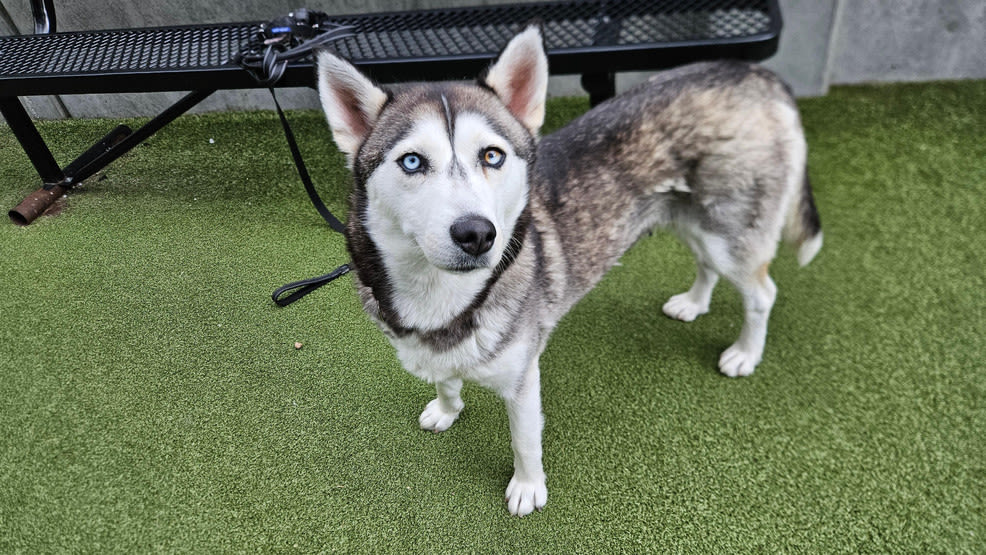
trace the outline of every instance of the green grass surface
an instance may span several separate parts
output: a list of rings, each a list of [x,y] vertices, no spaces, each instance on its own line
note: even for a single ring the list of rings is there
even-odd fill
[[[345,260],[342,238],[327,231],[303,193],[273,113],[241,113],[184,117],[70,195],[62,213],[23,229],[0,223],[0,552],[294,551],[453,552],[982,552],[986,549],[986,288],[983,257],[986,214],[986,82],[836,88],[828,97],[801,101],[810,147],[810,166],[827,240],[818,258],[802,271],[785,250],[772,269],[779,289],[764,361],[752,377],[733,381],[716,373],[717,356],[736,336],[741,319],[738,294],[720,284],[709,314],[688,325],[664,318],[659,306],[691,283],[693,267],[687,250],[665,234],[643,240],[559,326],[542,360],[549,503],[545,511],[520,519],[509,517],[502,497],[512,465],[505,412],[496,396],[472,385],[463,393],[468,406],[452,430],[439,435],[419,431],[416,418],[434,390],[402,371],[391,349],[361,311],[348,276],[286,309],[275,308],[267,296],[279,284],[329,270]],[[290,114],[316,180],[332,208],[342,213],[349,180],[319,113]],[[36,176],[7,128],[0,128],[0,204],[7,209],[38,185]],[[67,161],[114,125],[109,121],[63,121],[40,126],[60,160]],[[552,127],[586,109],[583,100],[555,100],[548,107]]]

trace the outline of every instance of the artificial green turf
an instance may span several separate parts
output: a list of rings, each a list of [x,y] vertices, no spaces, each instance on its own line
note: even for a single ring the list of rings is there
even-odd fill
[[[834,89],[827,97],[801,101],[809,140],[811,172],[825,231],[825,246],[813,264],[800,270],[786,250],[771,269],[779,288],[764,360],[752,378],[727,380],[715,371],[718,353],[735,338],[741,318],[738,294],[720,284],[709,314],[688,325],[661,316],[661,303],[690,284],[693,268],[688,252],[666,234],[643,240],[559,326],[542,360],[549,503],[544,512],[521,519],[509,517],[502,499],[512,462],[505,414],[497,397],[475,386],[465,389],[466,410],[452,429],[440,435],[421,432],[415,420],[433,389],[403,372],[387,343],[362,313],[348,277],[283,310],[274,307],[267,295],[279,284],[329,270],[346,259],[341,238],[327,230],[305,198],[272,113],[235,113],[182,118],[72,194],[61,213],[24,229],[0,223],[0,552],[292,551],[441,552],[986,552],[986,368],[986,289],[983,260],[986,184],[986,81]],[[319,113],[290,114],[314,175],[332,208],[342,212],[348,178]],[[0,206],[9,207],[38,185],[32,169],[7,128],[0,128]],[[83,150],[116,121],[62,121],[40,126],[61,161]],[[554,100],[548,107],[552,127],[585,109],[585,100]]]

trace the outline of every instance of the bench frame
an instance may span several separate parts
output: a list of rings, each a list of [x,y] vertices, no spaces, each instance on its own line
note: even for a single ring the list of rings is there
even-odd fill
[[[9,75],[0,74],[0,110],[45,185],[8,213],[13,223],[26,226],[76,184],[93,175],[218,90],[263,87],[249,73],[231,62],[212,67],[169,67],[158,70],[142,70]],[[720,3],[751,5],[766,22],[760,31],[733,37],[689,37],[639,43],[620,39],[621,20],[602,14],[594,19],[591,44],[546,48],[552,74],[579,74],[593,106],[615,94],[615,72],[664,69],[696,60],[726,57],[762,61],[776,52],[782,23],[777,0],[715,0]],[[192,81],[196,89],[135,131],[120,125],[64,168],[58,164],[20,100],[19,96],[94,93],[149,92],[188,90],[187,84]],[[420,54],[350,58],[354,64],[380,82],[453,79],[476,75],[493,60],[502,45],[491,45],[483,52]],[[620,10],[620,0],[569,0],[548,2],[342,16],[333,16],[331,21],[362,28],[371,20],[376,29],[381,21],[403,21],[412,16],[414,22],[479,17],[507,19],[516,27],[531,19],[527,12],[537,15],[547,10]],[[31,0],[35,35],[0,38],[0,60],[4,50],[4,41],[24,39],[46,41],[73,37],[84,33],[57,33],[54,0]],[[314,87],[314,75],[311,59],[291,63],[277,87]],[[215,24],[207,25],[91,32],[102,35],[148,31],[186,32],[223,27]],[[690,0],[658,0],[631,4],[660,5],[675,17],[686,17]],[[254,27],[260,23],[249,22],[235,25]],[[415,32],[434,32],[418,27]]]

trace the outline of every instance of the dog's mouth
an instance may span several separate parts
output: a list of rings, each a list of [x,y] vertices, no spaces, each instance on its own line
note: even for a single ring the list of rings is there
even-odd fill
[[[473,257],[468,257],[464,256],[447,264],[435,266],[447,272],[458,274],[465,274],[480,270],[487,269],[490,267],[489,256]]]

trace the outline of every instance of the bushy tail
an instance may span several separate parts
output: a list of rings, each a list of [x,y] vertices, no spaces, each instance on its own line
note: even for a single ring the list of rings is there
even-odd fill
[[[798,246],[797,259],[800,266],[805,266],[813,259],[820,249],[823,241],[820,218],[815,204],[808,174],[806,168],[800,197],[793,204],[784,230],[784,239]]]

